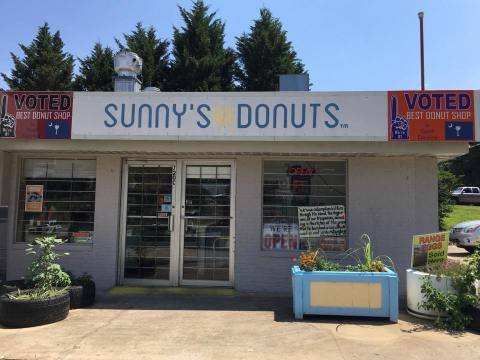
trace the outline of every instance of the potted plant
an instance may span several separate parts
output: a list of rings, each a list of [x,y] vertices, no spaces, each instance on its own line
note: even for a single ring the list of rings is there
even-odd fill
[[[476,330],[480,330],[479,282],[480,274],[480,252],[477,251],[464,262],[449,260],[433,265],[407,270],[407,299],[408,311],[416,316],[432,319],[436,327],[453,331],[462,331],[468,326]]]
[[[35,256],[29,269],[31,278],[34,285],[32,289],[24,290],[19,290],[5,294],[0,297],[0,323],[9,327],[28,327],[46,324],[62,320],[67,317],[69,311],[70,301],[69,294],[65,289],[70,284],[70,280],[68,276],[61,268],[57,261],[59,257],[66,254],[60,254],[55,251],[55,246],[64,242],[54,236],[46,236],[35,239],[26,250],[27,254]]]
[[[364,244],[362,248],[348,251],[345,256],[356,259],[356,264],[346,266],[327,260],[321,251],[308,251],[300,255],[297,265],[292,268],[294,315],[296,319],[302,319],[304,314],[387,317],[393,322],[398,322],[398,277],[390,258],[386,257],[373,256],[371,241],[368,235],[364,234],[362,238]],[[384,265],[385,261],[390,264],[391,268]]]
[[[79,277],[75,277],[72,273],[68,272],[69,273],[72,285],[68,289],[70,296],[70,307],[71,309],[89,306],[93,304],[95,300],[96,290],[95,283],[93,280],[92,276],[85,272]]]

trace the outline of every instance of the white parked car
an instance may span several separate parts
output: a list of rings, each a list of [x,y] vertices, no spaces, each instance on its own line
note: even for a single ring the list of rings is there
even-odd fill
[[[449,237],[451,242],[456,244],[458,247],[463,248],[472,253],[476,245],[480,243],[480,220],[469,221],[460,223],[454,226],[450,232]]]
[[[480,204],[480,188],[478,187],[456,187],[451,193],[451,195],[453,199],[456,204]]]

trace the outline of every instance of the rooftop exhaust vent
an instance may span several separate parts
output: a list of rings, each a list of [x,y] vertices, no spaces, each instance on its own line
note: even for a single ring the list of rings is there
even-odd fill
[[[117,74],[118,75],[113,77],[114,83],[114,91],[119,92],[139,92],[141,88],[141,82],[137,77],[142,71],[142,59],[135,53],[123,49],[114,56],[114,68]]]

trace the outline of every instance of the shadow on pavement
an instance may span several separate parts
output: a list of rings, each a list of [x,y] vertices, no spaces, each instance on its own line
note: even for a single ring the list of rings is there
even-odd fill
[[[300,322],[334,324],[347,324],[379,326],[390,324],[388,318],[333,316],[315,316],[305,315],[303,320],[295,320],[293,316],[291,296],[281,296],[250,294],[237,294],[230,296],[179,295],[112,295],[107,292],[99,295],[97,302],[89,309],[150,310],[175,310],[198,311],[242,311],[273,312],[275,322]],[[429,322],[424,320],[418,319],[405,313],[400,312],[400,320],[408,321],[415,327],[416,331],[427,330]]]

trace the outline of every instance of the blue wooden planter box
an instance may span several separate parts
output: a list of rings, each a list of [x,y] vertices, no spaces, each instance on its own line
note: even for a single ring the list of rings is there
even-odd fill
[[[385,272],[348,272],[326,271],[315,271],[309,272],[300,270],[298,266],[292,267],[293,303],[295,319],[302,319],[304,314],[325,315],[361,316],[376,317],[389,317],[391,322],[398,322],[398,275],[389,269]]]

